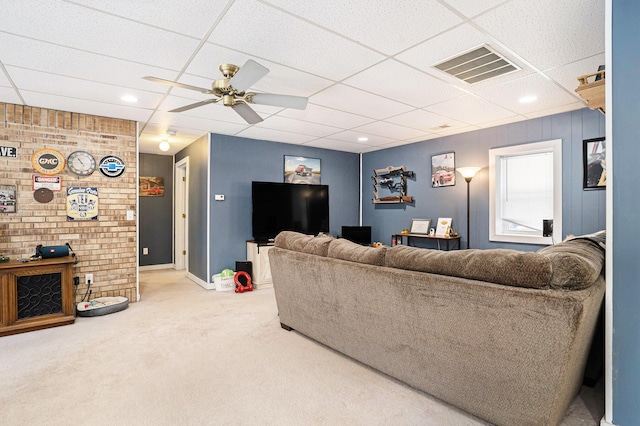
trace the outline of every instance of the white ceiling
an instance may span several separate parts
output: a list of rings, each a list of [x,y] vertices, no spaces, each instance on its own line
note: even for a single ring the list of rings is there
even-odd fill
[[[354,152],[366,152],[582,108],[587,105],[575,92],[578,76],[595,72],[604,61],[604,0],[403,0],[399,2],[374,0],[199,0],[2,0],[0,19],[0,101],[139,121],[140,152],[159,154],[158,144],[169,129],[178,132],[169,138],[172,154],[208,132]],[[264,121],[250,127],[231,109],[215,103],[180,113],[168,113],[172,109],[211,97],[198,92],[161,85],[141,78],[149,75],[206,88],[222,76],[217,67],[222,63],[243,64],[251,58],[270,69],[270,73],[250,89],[256,91],[309,97],[309,104],[304,111],[253,105]],[[460,82],[431,67],[450,57],[485,43],[520,67],[520,71],[472,85]],[[518,99],[534,94],[538,101],[522,105]],[[136,104],[121,101],[123,94],[138,97]]]

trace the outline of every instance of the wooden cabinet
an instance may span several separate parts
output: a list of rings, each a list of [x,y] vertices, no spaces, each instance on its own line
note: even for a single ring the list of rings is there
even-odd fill
[[[75,258],[67,256],[61,258],[37,260],[24,263],[16,260],[0,263],[0,336],[13,334],[73,323],[75,319],[75,314],[73,280],[73,265]]]
[[[273,287],[270,267],[268,255],[268,251],[273,247],[273,243],[268,243],[252,241],[247,241],[247,260],[252,261],[252,283],[256,289]]]

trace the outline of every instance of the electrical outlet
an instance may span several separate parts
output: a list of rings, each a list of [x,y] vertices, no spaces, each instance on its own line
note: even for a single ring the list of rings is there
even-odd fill
[[[148,255],[149,254],[149,250],[148,247],[144,247],[143,250],[142,254],[144,255]]]
[[[93,276],[93,274],[85,274],[85,283],[89,284],[90,283],[94,283]]]

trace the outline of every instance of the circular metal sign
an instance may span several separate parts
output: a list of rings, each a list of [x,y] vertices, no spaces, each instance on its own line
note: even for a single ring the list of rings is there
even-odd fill
[[[34,199],[39,202],[42,203],[47,203],[51,201],[53,199],[54,195],[52,191],[50,189],[46,188],[40,188],[34,191]]]
[[[116,156],[110,155],[102,158],[99,165],[100,172],[104,175],[111,178],[119,177],[124,173],[125,169],[125,165],[122,159]]]
[[[32,155],[31,160],[32,165],[35,170],[42,174],[51,175],[58,174],[65,168],[65,159],[63,155],[55,149],[45,148],[37,151]]]

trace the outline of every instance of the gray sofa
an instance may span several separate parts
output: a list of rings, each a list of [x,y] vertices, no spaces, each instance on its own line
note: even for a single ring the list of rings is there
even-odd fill
[[[288,231],[278,234],[269,257],[280,320],[284,329],[292,329],[380,371],[487,421],[499,425],[554,425],[560,423],[581,386],[583,373],[605,288],[603,273],[604,257],[603,236],[577,238],[532,252],[501,249],[444,252],[404,246],[374,248],[360,246],[343,239],[308,236]]]

